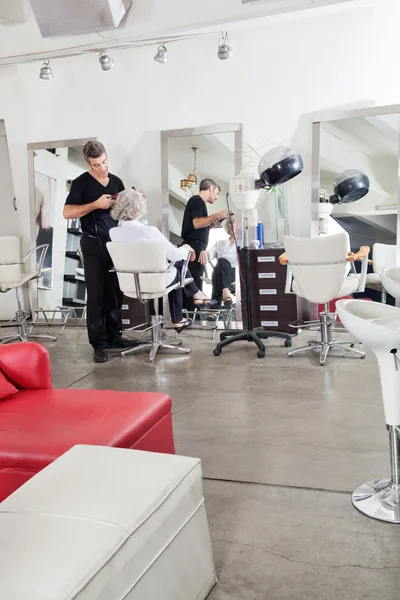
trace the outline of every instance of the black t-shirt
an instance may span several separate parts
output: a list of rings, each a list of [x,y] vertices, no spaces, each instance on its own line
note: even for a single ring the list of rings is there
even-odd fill
[[[65,202],[66,205],[84,205],[94,202],[104,194],[111,195],[117,194],[125,189],[122,181],[115,175],[109,174],[109,182],[107,186],[103,185],[92,176],[89,172],[85,172],[73,181],[71,187],[70,192]],[[110,216],[111,207],[108,209],[97,209],[80,218],[81,225],[83,233],[95,236],[105,240],[109,240],[109,230],[119,224]]]
[[[195,229],[193,225],[193,220],[196,218],[203,218],[208,216],[206,204],[202,198],[198,195],[191,197],[186,205],[183,219],[181,236],[184,242],[188,242],[196,251],[204,250],[207,248],[209,236],[209,227],[205,227],[200,229]]]

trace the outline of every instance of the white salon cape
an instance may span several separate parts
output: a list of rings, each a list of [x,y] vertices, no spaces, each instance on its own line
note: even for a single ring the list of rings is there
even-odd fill
[[[167,260],[172,263],[187,259],[188,253],[187,248],[182,247],[178,248],[171,243],[156,227],[152,226],[146,225],[136,220],[130,221],[120,221],[119,226],[110,229],[109,233],[111,241],[116,242],[149,241],[160,241],[164,242]],[[177,270],[174,266],[166,275],[166,287],[168,287],[176,277]]]
[[[236,244],[230,245],[229,239],[217,241],[213,247],[208,250],[208,260],[218,259],[222,258],[226,259],[230,263],[232,268],[236,268],[237,262],[237,253]]]

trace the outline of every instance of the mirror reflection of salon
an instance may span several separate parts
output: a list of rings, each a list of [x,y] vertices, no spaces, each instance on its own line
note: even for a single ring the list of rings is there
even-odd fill
[[[320,235],[327,235],[341,231],[345,231],[348,237],[349,251],[355,252],[362,246],[369,246],[371,251],[365,292],[353,296],[367,298],[380,302],[395,303],[393,298],[385,294],[377,271],[396,263],[398,188],[399,114],[361,118],[347,119],[321,123],[320,166],[320,192],[319,215]],[[360,273],[361,263],[355,263],[355,270]]]
[[[169,238],[172,243],[178,245],[182,243],[181,233],[183,217],[186,204],[191,197],[199,193],[199,185],[202,179],[209,178],[215,181],[221,189],[217,199],[213,204],[206,204],[209,215],[218,212],[227,208],[226,195],[229,190],[229,182],[235,174],[235,136],[234,132],[224,133],[188,136],[172,138],[168,139],[169,214]],[[221,223],[220,227],[210,229],[207,249],[214,248],[216,243],[229,238],[226,227]],[[212,292],[212,265],[208,264],[203,280],[203,292],[211,298]],[[232,205],[231,210],[235,211]]]
[[[79,236],[71,236],[62,215],[64,203],[69,190],[70,181],[74,179],[86,170],[81,147],[38,149],[34,150],[35,213],[35,225],[36,245],[48,244],[48,248],[44,263],[45,274],[38,282],[38,307],[49,310],[64,305],[66,280],[71,275],[75,273],[76,261],[72,261],[66,255],[66,251],[75,250],[79,243]]]

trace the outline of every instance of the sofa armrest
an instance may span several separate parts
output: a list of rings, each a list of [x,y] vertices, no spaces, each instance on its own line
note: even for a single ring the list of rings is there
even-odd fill
[[[32,342],[22,342],[20,343],[0,346],[0,369],[4,374],[17,388],[24,389],[52,389],[51,370],[49,356],[46,349],[43,345]]]

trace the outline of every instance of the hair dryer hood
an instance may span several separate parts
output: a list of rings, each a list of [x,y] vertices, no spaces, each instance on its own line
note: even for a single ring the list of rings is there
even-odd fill
[[[358,200],[364,197],[369,192],[370,184],[368,177],[362,172],[356,169],[352,169],[344,172],[335,179],[334,186],[334,192],[340,203],[350,203]]]
[[[297,153],[294,149],[286,146],[280,146],[271,150],[263,155],[259,163],[259,176],[263,186],[274,187],[280,186],[301,173],[303,169],[303,163],[301,155]]]

